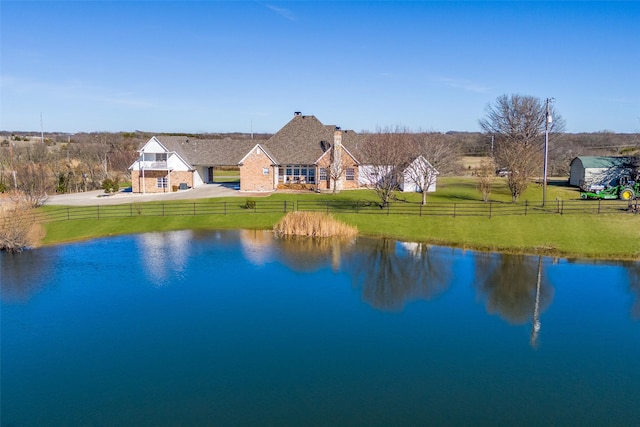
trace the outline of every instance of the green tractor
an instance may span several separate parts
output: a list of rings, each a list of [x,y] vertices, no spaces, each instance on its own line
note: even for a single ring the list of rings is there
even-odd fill
[[[634,180],[625,177],[619,178],[617,185],[609,186],[600,185],[600,186],[595,185],[590,187],[588,191],[582,191],[580,194],[581,199],[597,199],[595,200],[609,199],[632,200],[640,197],[640,175],[636,175]]]

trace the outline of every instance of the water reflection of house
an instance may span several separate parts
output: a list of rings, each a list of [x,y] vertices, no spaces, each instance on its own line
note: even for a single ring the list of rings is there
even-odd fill
[[[271,231],[263,230],[240,230],[239,235],[243,255],[248,261],[257,266],[260,266],[272,261],[274,257],[273,252],[273,234]]]
[[[185,270],[188,261],[189,253],[189,249],[192,239],[192,232],[188,230],[182,230],[180,231],[158,233],[146,233],[140,234],[135,237],[137,245],[140,247],[139,253],[141,258],[141,263],[150,281],[158,286],[162,286],[168,284],[171,275],[177,272],[181,272]]]

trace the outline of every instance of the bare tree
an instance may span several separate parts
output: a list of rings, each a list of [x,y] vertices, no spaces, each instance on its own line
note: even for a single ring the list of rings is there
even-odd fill
[[[495,136],[495,159],[498,166],[507,168],[510,172],[508,176],[508,185],[512,195],[512,199],[515,203],[518,198],[526,189],[532,177],[542,169],[543,161],[544,134],[547,116],[546,111],[546,104],[538,98],[513,94],[515,95],[503,95],[497,98],[494,104],[486,106],[485,117],[478,121],[483,130],[489,134]],[[550,110],[553,121],[550,125],[549,130],[550,135],[561,132],[564,128],[564,121],[551,105]]]
[[[17,190],[26,205],[32,208],[42,205],[48,197],[48,192],[53,190],[53,185],[54,181],[46,166],[42,164],[24,163],[16,166],[17,184],[18,182]]]
[[[398,127],[392,129],[390,128],[380,129],[375,133],[365,135],[361,149],[362,159],[359,171],[365,182],[375,190],[381,201],[381,207],[386,206],[390,201],[393,193],[398,187],[400,175],[409,163],[413,136],[407,129]]]
[[[338,191],[342,176],[345,174],[346,169],[346,165],[344,162],[343,155],[342,138],[340,130],[337,127],[334,138],[334,143],[331,148],[331,158],[328,170],[329,176],[332,182],[332,190],[334,195]]]
[[[405,169],[405,179],[407,178],[415,184],[417,191],[422,193],[422,198],[421,203],[425,205],[428,191],[436,182],[436,177],[443,172],[452,172],[456,170],[460,158],[459,151],[456,144],[452,144],[444,138],[442,134],[436,133],[416,133],[408,140],[409,144],[409,155],[412,160]]]
[[[493,159],[483,159],[480,164],[476,171],[476,174],[478,182],[478,190],[481,192],[484,203],[488,201],[491,191],[493,182],[495,179],[495,164]]]
[[[83,164],[86,175],[84,182],[85,190],[88,190],[100,188],[103,180],[108,177],[108,154],[110,147],[102,143],[80,143],[73,146],[70,150],[70,156]]]

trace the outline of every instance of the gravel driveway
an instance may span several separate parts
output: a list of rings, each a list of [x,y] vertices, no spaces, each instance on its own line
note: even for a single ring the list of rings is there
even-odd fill
[[[110,195],[106,195],[103,190],[98,190],[86,192],[69,194],[55,195],[49,196],[43,205],[89,206],[94,205],[108,205],[125,204],[141,202],[187,199],[213,198],[218,197],[257,197],[270,195],[272,193],[248,193],[239,191],[220,184],[206,184],[187,190],[180,190],[176,192],[143,194],[127,192],[121,192]]]

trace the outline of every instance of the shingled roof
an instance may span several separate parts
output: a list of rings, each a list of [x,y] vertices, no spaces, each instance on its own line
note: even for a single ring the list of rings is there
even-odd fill
[[[258,142],[254,140],[239,139],[202,139],[190,138],[186,136],[167,136],[161,135],[156,137],[168,150],[174,151],[187,162],[194,166],[200,165],[213,166],[224,166],[237,165],[240,161]]]
[[[280,164],[314,164],[330,146],[333,142],[333,133],[314,116],[295,115],[292,120],[288,123],[268,140],[263,144]]]
[[[334,143],[334,133],[336,126],[322,124],[315,116],[297,114],[287,124],[269,139],[260,141],[243,139],[199,139],[180,136],[159,135],[155,137],[170,151],[174,151],[187,162],[192,165],[221,166],[238,165],[245,155],[258,144],[280,165],[303,164],[308,165],[316,163],[322,156]],[[360,154],[358,148],[361,138],[356,132],[349,130],[342,130],[342,144],[353,157]]]
[[[291,121],[269,139],[264,145],[278,162],[280,164],[314,164],[334,144],[334,132],[337,128],[333,125],[323,125],[314,115],[306,115],[296,114]],[[357,146],[358,135],[353,131],[342,131],[342,144],[351,153],[351,148]]]

